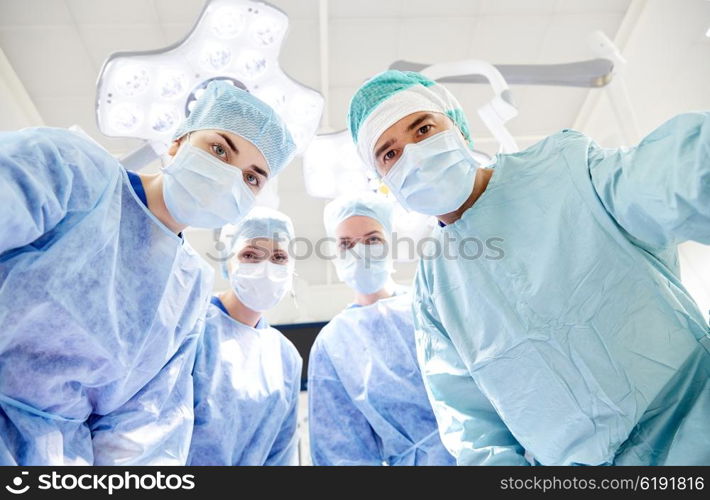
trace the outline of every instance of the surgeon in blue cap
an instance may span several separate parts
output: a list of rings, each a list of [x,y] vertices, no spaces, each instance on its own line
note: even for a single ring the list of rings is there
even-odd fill
[[[320,332],[311,350],[308,369],[309,429],[312,460],[315,465],[455,465],[454,459],[441,442],[434,414],[425,389],[417,362],[411,308],[412,296],[406,288],[396,286],[392,280],[392,259],[386,243],[391,241],[394,203],[383,196],[372,193],[357,193],[339,197],[328,204],[323,214],[328,236],[336,239],[340,251],[335,262],[338,275],[355,293],[355,302],[334,317]]]
[[[578,131],[563,130],[516,154],[498,154],[492,168],[479,168],[471,153],[472,137],[463,111],[446,88],[415,72],[386,71],[364,83],[350,102],[349,126],[360,155],[406,209],[438,217],[440,224],[424,251],[416,279],[413,308],[419,359],[424,379],[445,445],[462,465],[525,465],[530,460],[543,465],[710,465],[710,335],[708,323],[680,281],[676,245],[688,239],[710,245],[710,112],[683,113],[665,122],[632,149],[604,149]],[[502,254],[482,255],[478,244],[494,239]]]
[[[252,95],[225,82],[212,82],[197,102],[192,113],[177,131],[170,152],[174,159],[163,171],[155,175],[128,173],[110,154],[92,142],[63,129],[37,128],[0,134],[0,354],[0,465],[181,465],[187,458],[193,422],[192,370],[196,344],[202,332],[212,281],[212,272],[181,236],[187,226],[211,228],[238,221],[252,207],[254,195],[287,164],[295,148],[289,132],[271,109]]]
[[[199,342],[193,374],[195,422],[187,465],[226,465],[277,466],[298,464],[297,415],[301,376],[302,360],[293,344],[267,322],[263,315],[278,304],[291,289],[295,263],[289,249],[295,233],[290,218],[281,212],[263,207],[256,207],[235,226],[226,226],[222,231],[224,274],[229,280],[230,288],[213,297],[207,313],[205,332]]]

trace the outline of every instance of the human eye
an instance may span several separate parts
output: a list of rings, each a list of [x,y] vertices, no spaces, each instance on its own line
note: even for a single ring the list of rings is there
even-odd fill
[[[348,240],[340,240],[338,243],[338,248],[342,250],[346,250],[350,248],[352,246],[350,241]]]
[[[288,260],[288,259],[287,255],[280,253],[274,255],[274,262],[280,264],[286,263]]]
[[[382,243],[384,241],[378,236],[372,236],[367,239],[367,242],[369,245]]]
[[[387,164],[395,158],[397,154],[396,150],[392,149],[383,154],[382,160],[383,164],[387,165]]]
[[[211,146],[212,153],[219,158],[225,161],[227,161],[227,157],[228,157],[227,151],[223,145],[219,143],[213,143]]]
[[[420,127],[417,132],[420,135],[425,135],[431,130],[433,126],[431,124],[427,124]]]
[[[245,172],[244,175],[244,179],[247,184],[254,187],[258,187],[262,184],[258,176],[250,172]]]
[[[241,254],[241,256],[244,260],[249,261],[253,261],[257,259],[257,257],[256,253],[252,251],[248,251]]]

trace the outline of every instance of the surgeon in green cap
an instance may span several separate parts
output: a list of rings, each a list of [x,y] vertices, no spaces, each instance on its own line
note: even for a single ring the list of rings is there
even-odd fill
[[[439,225],[425,250],[416,277],[413,310],[419,361],[443,442],[461,465],[603,465],[710,465],[710,336],[708,322],[680,282],[676,246],[686,240],[710,244],[710,113],[685,113],[670,119],[631,149],[604,149],[581,133],[565,129],[516,154],[498,154],[491,168],[479,168],[471,153],[472,138],[462,109],[446,88],[416,73],[388,71],[371,78],[354,94],[349,111],[349,128],[362,160],[379,176],[406,209],[438,217]],[[491,238],[500,238],[503,258],[482,256],[476,245]]]

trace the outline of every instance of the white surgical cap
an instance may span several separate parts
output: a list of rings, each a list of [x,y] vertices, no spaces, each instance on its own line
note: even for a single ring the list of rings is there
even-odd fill
[[[386,236],[389,236],[392,230],[393,222],[393,214],[394,204],[382,195],[378,195],[371,192],[363,192],[359,193],[340,196],[327,204],[324,211],[324,222],[327,234],[332,237],[335,236],[335,231],[338,225],[347,218],[354,216],[366,216],[372,218],[382,225]]]
[[[237,225],[227,225],[222,228],[220,235],[222,258],[222,274],[227,277],[227,261],[238,252],[246,241],[256,238],[265,238],[279,241],[286,246],[295,236],[292,220],[282,212],[266,207],[256,206]]]

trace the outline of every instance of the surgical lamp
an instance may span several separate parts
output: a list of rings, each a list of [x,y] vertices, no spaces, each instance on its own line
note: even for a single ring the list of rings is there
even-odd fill
[[[127,168],[140,169],[165,152],[176,128],[189,113],[208,84],[214,80],[225,80],[248,91],[271,106],[282,118],[291,132],[299,153],[304,150],[313,137],[319,124],[324,102],[320,93],[301,84],[286,75],[279,65],[278,56],[289,24],[285,13],[266,3],[248,0],[208,0],[190,33],[181,41],[166,48],[142,52],[120,52],[112,54],[103,65],[97,84],[96,113],[99,130],[107,136],[137,138],[145,141],[145,145],[120,160]]]

